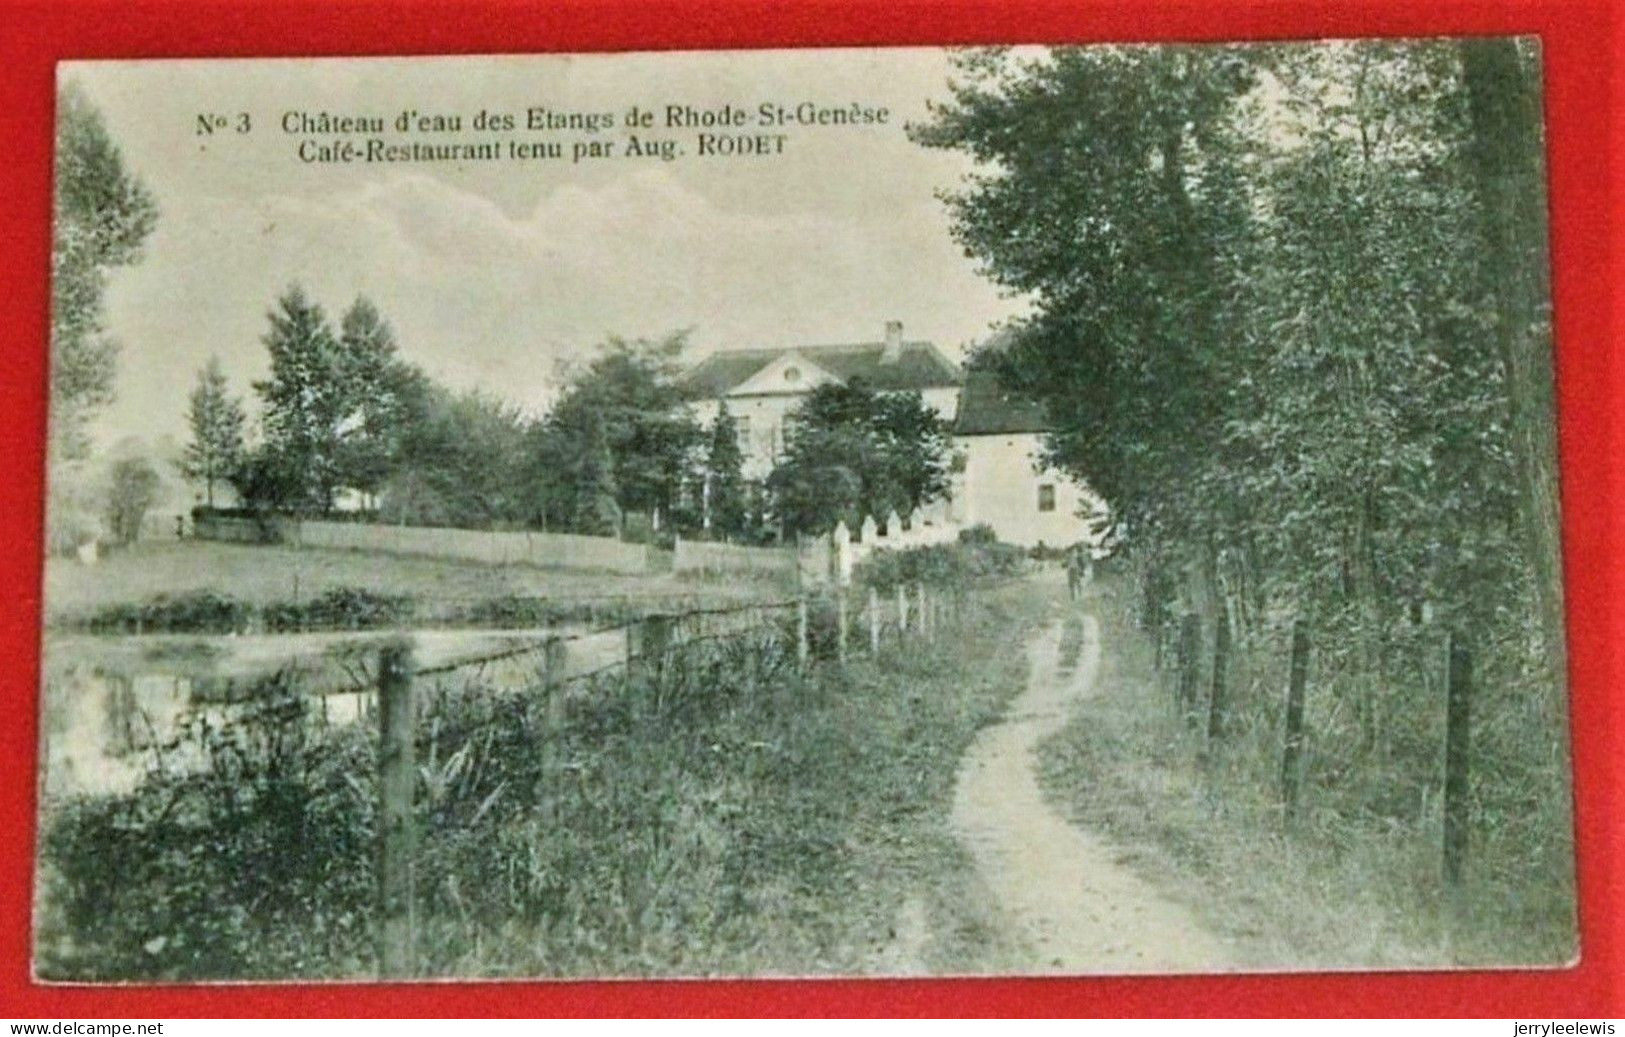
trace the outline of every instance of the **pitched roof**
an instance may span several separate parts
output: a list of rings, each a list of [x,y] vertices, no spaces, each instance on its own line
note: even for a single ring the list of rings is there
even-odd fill
[[[973,372],[966,376],[958,407],[954,430],[954,435],[980,435],[1014,433],[1038,433],[1050,431],[1051,425],[1043,406],[1035,400],[1008,392],[1001,385],[996,376],[988,372]]]
[[[702,360],[682,377],[683,386],[700,397],[720,397],[738,387],[775,360],[788,354],[798,354],[844,381],[860,379],[877,390],[892,391],[959,386],[963,380],[958,367],[928,341],[904,342],[896,361],[882,362],[885,343],[878,342],[718,351]]]

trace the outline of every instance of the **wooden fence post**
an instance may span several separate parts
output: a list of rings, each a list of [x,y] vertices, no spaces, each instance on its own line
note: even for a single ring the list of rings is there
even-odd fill
[[[807,668],[810,652],[808,603],[806,598],[803,594],[797,598],[797,658],[799,668],[803,670]]]
[[[923,582],[916,582],[915,587],[916,609],[916,627],[919,634],[923,637],[928,637],[927,602],[925,588]]]
[[[849,598],[847,589],[844,585],[837,584],[834,589],[836,598],[837,610],[837,655],[838,661],[844,664],[847,659],[847,646],[849,626]]]
[[[1222,737],[1227,706],[1226,699],[1226,683],[1228,658],[1230,649],[1230,634],[1228,617],[1221,612],[1216,624],[1212,676],[1210,688],[1207,740],[1212,742]]]
[[[664,675],[672,638],[672,616],[657,613],[649,615],[628,625],[627,630],[627,663],[629,672],[635,669],[658,680]]]
[[[871,654],[878,654],[880,643],[880,610],[878,592],[873,586],[868,589],[868,612]]]
[[[1449,635],[1447,678],[1447,714],[1443,833],[1443,871],[1446,884],[1455,889],[1461,882],[1468,845],[1468,790],[1470,739],[1470,702],[1472,694],[1472,661],[1470,649],[1456,633]]]
[[[387,646],[381,651],[379,673],[378,820],[377,824],[378,964],[381,978],[405,978],[415,973],[413,860],[415,851],[413,800],[416,772],[414,756],[415,703],[411,644],[402,641]]]
[[[1289,678],[1285,711],[1283,747],[1281,762],[1280,784],[1284,820],[1291,821],[1296,815],[1299,786],[1299,762],[1301,754],[1303,710],[1310,644],[1307,623],[1301,618],[1294,620],[1292,632]]]
[[[906,636],[908,629],[908,616],[909,610],[907,592],[904,584],[900,582],[895,586],[895,593],[898,623],[898,635],[900,640]]]
[[[547,697],[545,714],[550,725],[557,726],[562,723],[564,715],[564,703],[563,680],[568,651],[564,639],[557,634],[548,637],[544,643],[543,655],[544,693]]]
[[[1199,644],[1200,638],[1199,617],[1193,612],[1185,614],[1182,618],[1178,650],[1176,691],[1178,712],[1188,720],[1192,715],[1196,692]]]

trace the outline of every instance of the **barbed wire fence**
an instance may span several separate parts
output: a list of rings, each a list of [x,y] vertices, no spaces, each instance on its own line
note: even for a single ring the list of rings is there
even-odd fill
[[[209,721],[221,735],[236,725],[353,725],[374,745],[376,962],[382,978],[418,975],[417,872],[423,809],[445,771],[453,743],[514,752],[514,730],[480,732],[479,723],[511,722],[512,714],[480,706],[504,697],[544,720],[531,729],[535,750],[545,755],[574,720],[615,702],[632,715],[660,720],[676,707],[692,711],[701,721],[721,707],[719,677],[776,710],[797,708],[782,692],[792,673],[809,674],[820,666],[844,666],[889,650],[924,650],[965,607],[964,592],[902,583],[888,587],[824,587],[770,600],[699,607],[669,600],[629,621],[515,634],[478,651],[445,658],[443,645],[422,646],[413,630],[375,631],[376,636],[285,667],[246,689],[248,698],[215,707]],[[177,748],[185,733],[163,745],[151,743],[158,765],[181,769],[208,765],[207,753],[189,759]],[[609,824],[589,802],[566,804],[575,824]],[[342,699],[346,708],[330,713],[329,705]],[[570,794],[591,797],[586,786]]]
[[[416,724],[425,714],[425,689],[444,692],[435,682],[461,675],[477,683],[489,677],[491,668],[531,659],[549,723],[564,725],[578,689],[624,693],[635,686],[646,689],[650,699],[632,706],[660,717],[671,704],[668,697],[689,683],[674,676],[696,650],[723,644],[739,650],[744,667],[743,684],[754,694],[768,693],[785,668],[804,673],[820,665],[843,666],[860,655],[876,655],[885,649],[929,641],[964,608],[964,595],[916,585],[897,584],[884,596],[874,588],[831,587],[774,601],[651,612],[620,626],[554,637],[417,668],[410,639],[399,639],[380,649],[376,688],[378,697],[377,959],[380,976],[394,979],[418,974],[418,938],[414,922],[416,841],[414,830],[418,736]],[[604,659],[604,636],[622,638],[618,657]],[[856,628],[859,618],[868,629],[864,639]]]

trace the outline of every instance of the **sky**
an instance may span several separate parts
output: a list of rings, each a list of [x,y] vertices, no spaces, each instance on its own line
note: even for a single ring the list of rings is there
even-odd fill
[[[286,286],[297,281],[336,319],[359,293],[371,298],[395,329],[402,354],[451,387],[484,389],[540,414],[556,388],[558,360],[583,357],[609,335],[653,337],[688,328],[695,357],[715,349],[877,340],[887,320],[902,320],[907,338],[932,340],[953,357],[1024,307],[988,282],[952,238],[940,191],[954,188],[971,168],[962,155],[924,149],[906,139],[905,124],[926,116],[926,100],[945,98],[951,70],[946,53],[933,48],[409,59],[213,60],[65,63],[59,75],[78,81],[101,112],[129,167],[156,196],[160,217],[139,264],[113,272],[107,294],[109,331],[122,343],[116,401],[97,423],[98,440],[186,438],[185,397],[199,367],[219,355],[234,391],[252,399],[251,381],[266,375],[265,316]],[[630,106],[757,109],[764,102],[793,105],[888,107],[887,125],[793,127],[779,156],[699,157],[696,130],[650,130],[690,150],[677,161],[637,158],[564,160],[451,163],[306,163],[296,149],[306,139],[328,144],[343,138],[283,131],[288,112],[395,119],[403,110],[462,115],[463,133],[415,140],[471,142],[520,134],[476,134],[469,121],[479,110],[624,113]],[[199,116],[225,116],[216,133],[199,133]],[[251,132],[232,132],[245,112]]]

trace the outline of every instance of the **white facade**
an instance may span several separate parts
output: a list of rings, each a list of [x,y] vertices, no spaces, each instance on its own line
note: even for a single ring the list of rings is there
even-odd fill
[[[724,398],[738,430],[743,457],[743,473],[746,478],[763,479],[770,473],[784,448],[786,420],[816,387],[841,380],[820,366],[816,361],[791,350],[721,397],[696,401],[691,407],[696,420],[707,427],[714,420]],[[919,390],[924,403],[935,410],[944,421],[953,422],[959,398],[958,386],[939,386]]]
[[[989,372],[964,373],[927,342],[904,343],[901,323],[887,322],[883,341],[843,346],[811,346],[711,355],[689,374],[697,393],[692,408],[697,421],[710,425],[724,400],[739,432],[745,477],[764,480],[782,457],[789,418],[816,387],[861,379],[881,391],[915,391],[952,429],[954,449],[962,458],[947,501],[933,503],[920,518],[932,533],[982,524],[991,526],[999,540],[1028,547],[1062,548],[1096,539],[1095,524],[1105,506],[1091,490],[1058,471],[1044,471],[1040,464],[1046,417],[1037,402],[1005,390]]]
[[[1087,516],[1103,505],[1096,495],[1061,472],[1041,469],[1042,433],[1013,432],[956,436],[954,444],[964,457],[964,466],[954,489],[954,518],[966,527],[982,524],[991,526],[1000,541],[1026,546],[1066,547],[1092,538]]]

